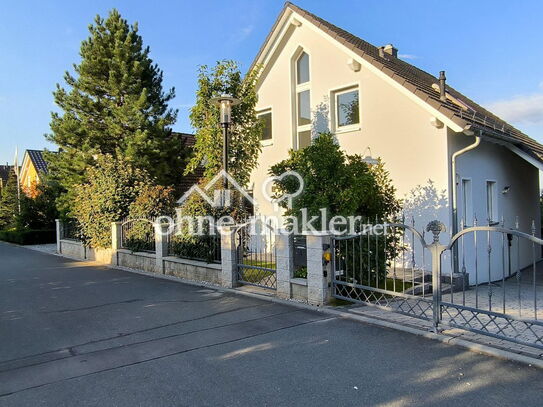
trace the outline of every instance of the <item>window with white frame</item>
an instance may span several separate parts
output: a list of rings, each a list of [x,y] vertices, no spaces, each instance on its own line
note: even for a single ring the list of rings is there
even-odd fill
[[[310,65],[309,56],[306,52],[302,51],[295,60],[295,85],[296,89],[295,93],[296,125],[296,147],[299,149],[306,147],[311,144],[311,103],[310,80]]]
[[[334,116],[336,128],[339,130],[345,130],[359,126],[360,122],[359,90],[356,86],[351,88],[334,92]]]
[[[473,221],[473,213],[472,190],[472,186],[471,179],[463,179],[461,184],[462,188],[462,219],[464,226],[468,226],[472,225]]]
[[[495,181],[486,181],[487,205],[487,218],[489,223],[493,223],[498,221],[497,200],[498,199],[497,194],[497,186]]]
[[[271,141],[272,139],[272,113],[271,109],[268,109],[268,110],[257,113],[257,117],[262,121],[263,125],[262,132],[260,136],[260,140],[263,141]]]

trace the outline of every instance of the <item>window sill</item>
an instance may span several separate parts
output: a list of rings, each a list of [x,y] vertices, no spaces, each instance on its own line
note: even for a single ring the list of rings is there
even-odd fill
[[[341,134],[354,132],[362,130],[360,126],[350,126],[348,127],[340,128],[336,129],[335,134]]]
[[[264,147],[273,145],[273,140],[261,140],[260,143],[261,146]]]

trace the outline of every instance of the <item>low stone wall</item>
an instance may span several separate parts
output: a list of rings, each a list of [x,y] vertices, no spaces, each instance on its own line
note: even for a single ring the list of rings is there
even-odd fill
[[[236,226],[225,226],[221,235],[221,264],[191,260],[167,255],[168,245],[162,234],[155,231],[155,252],[134,252],[122,248],[122,222],[111,222],[111,249],[96,249],[84,246],[82,242],[72,240],[60,239],[63,223],[57,219],[57,251],[65,256],[81,260],[89,260],[152,273],[168,275],[190,281],[207,283],[230,288],[238,286],[237,248],[235,234],[238,229]],[[308,235],[306,239],[308,256],[307,265],[307,279],[292,278],[294,270],[292,236],[279,232],[276,236],[276,270],[277,284],[275,293],[279,298],[292,299],[316,305],[324,305],[330,294],[329,283],[330,265],[323,261],[323,253],[330,245],[330,237],[326,235]]]
[[[307,280],[299,278],[293,278],[290,280],[291,288],[291,298],[295,300],[300,301],[307,302],[308,295]]]
[[[84,260],[85,258],[85,248],[83,244],[79,241],[67,240],[60,240],[60,244],[58,245],[59,249],[59,253],[73,258]]]
[[[96,249],[87,247],[80,241],[61,239],[58,246],[59,250],[59,253],[76,259],[94,261],[105,264],[112,264],[113,262],[114,253],[112,249]]]
[[[208,263],[169,256],[171,257],[163,257],[164,269],[165,274],[199,282],[203,281],[217,285],[221,285],[221,264]]]
[[[157,270],[156,261],[156,257],[154,253],[140,252],[131,252],[130,250],[122,249],[117,250],[117,265],[139,270],[156,273],[161,273],[161,270]]]

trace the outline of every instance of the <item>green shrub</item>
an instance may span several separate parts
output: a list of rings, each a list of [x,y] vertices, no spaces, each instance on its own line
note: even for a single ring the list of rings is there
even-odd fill
[[[307,279],[307,267],[300,267],[294,271],[293,276],[295,278],[300,278]]]
[[[171,239],[169,250],[170,254],[178,257],[205,261],[209,263],[220,262],[220,253],[221,249],[220,244],[220,235],[206,235],[200,236],[194,235],[190,236],[174,235]]]
[[[0,230],[0,240],[23,245],[43,244],[56,242],[56,230],[52,229],[42,230],[22,229],[24,230],[13,229],[8,230]]]
[[[132,217],[140,219],[151,219],[158,215],[172,213],[167,210],[173,200],[171,196],[172,190],[155,184],[154,180],[144,171],[136,168],[127,160],[120,158],[116,159],[109,155],[98,156],[95,167],[89,167],[85,174],[87,181],[86,183],[75,186],[75,200],[73,206],[73,217],[77,219],[85,242],[92,247],[103,248],[111,247],[111,223]]]

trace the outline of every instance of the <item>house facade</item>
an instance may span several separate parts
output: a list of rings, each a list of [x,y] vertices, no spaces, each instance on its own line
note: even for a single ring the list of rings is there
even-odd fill
[[[40,177],[41,177],[48,172],[47,163],[43,156],[43,150],[25,150],[19,174],[19,181],[21,189],[27,196],[31,197],[35,196],[36,191],[35,190],[36,186],[40,183]]]
[[[262,67],[262,74],[258,86],[258,114],[267,125],[262,137],[262,152],[251,178],[254,196],[259,203],[258,212],[265,215],[274,214],[274,208],[264,197],[261,186],[271,166],[288,156],[288,150],[306,147],[319,133],[328,131],[334,134],[340,146],[349,154],[371,155],[384,161],[400,198],[404,199],[406,215],[413,218],[417,229],[422,230],[430,220],[437,219],[444,223],[449,233],[459,230],[462,225],[472,226],[476,218],[479,225],[502,223],[507,227],[518,226],[520,230],[530,232],[534,223],[537,236],[540,232],[539,191],[539,171],[542,167],[543,146],[531,139],[449,86],[443,72],[440,77],[431,75],[399,59],[397,50],[391,45],[376,47],[314,15],[287,2],[252,65]],[[469,263],[475,260],[475,248],[461,254]],[[520,247],[521,252],[528,252],[529,247]]]

